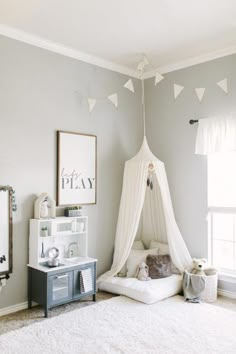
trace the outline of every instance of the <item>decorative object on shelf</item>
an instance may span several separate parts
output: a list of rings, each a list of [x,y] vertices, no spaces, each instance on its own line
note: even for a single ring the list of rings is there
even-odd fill
[[[72,232],[76,232],[77,230],[77,222],[75,218],[73,221],[72,219],[71,226],[71,230]]]
[[[0,186],[0,245],[0,279],[3,279],[9,278],[9,274],[12,273],[12,260],[13,254],[12,249],[13,239],[12,235],[13,231],[12,218],[12,211],[16,209],[15,198],[13,199],[14,192],[11,186],[5,185],[7,186]],[[4,279],[3,284],[6,281]]]
[[[58,163],[57,170],[57,205],[62,206],[80,204],[96,204],[96,171],[97,137],[93,135],[89,135],[69,132],[57,131],[57,159]]]
[[[43,232],[41,233],[43,237],[47,237],[48,235],[48,228],[46,227],[42,227],[41,231]]]
[[[59,264],[59,252],[58,248],[54,247],[53,247],[49,249],[48,253],[49,257],[48,264],[49,267],[57,267]]]
[[[36,219],[47,218],[55,218],[56,214],[56,208],[55,201],[50,197],[48,193],[42,193],[36,200],[34,206],[34,216]]]
[[[65,208],[64,212],[64,216],[68,217],[72,217],[81,216],[81,214],[82,206],[78,205],[79,206],[67,207]]]
[[[41,258],[45,258],[44,247],[44,242],[42,242],[42,247],[41,254]]]
[[[85,226],[84,222],[79,222],[78,225],[78,232],[81,233],[85,231]]]

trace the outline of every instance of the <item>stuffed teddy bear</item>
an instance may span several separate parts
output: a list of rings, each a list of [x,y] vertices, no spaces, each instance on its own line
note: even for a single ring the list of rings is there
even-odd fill
[[[152,279],[148,276],[149,270],[149,268],[145,262],[143,262],[141,263],[140,264],[137,269],[136,278],[137,276],[138,280],[143,281],[148,281]]]
[[[206,275],[204,271],[207,267],[207,260],[205,258],[199,259],[193,258],[192,262],[193,264],[193,266],[191,272],[192,274],[201,275]]]

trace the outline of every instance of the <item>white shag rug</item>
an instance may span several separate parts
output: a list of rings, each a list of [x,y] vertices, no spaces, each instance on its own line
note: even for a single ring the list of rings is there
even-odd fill
[[[9,354],[47,354],[51,353],[62,354],[66,353],[75,354],[84,354],[143,353],[174,354],[172,353],[190,354],[194,353],[201,354],[212,354],[217,353],[224,354],[236,353],[236,317],[235,312],[205,303],[199,304],[184,303],[182,296],[178,296],[150,305],[137,302],[126,297],[120,296],[85,308],[76,310],[8,333],[0,336],[0,353]]]

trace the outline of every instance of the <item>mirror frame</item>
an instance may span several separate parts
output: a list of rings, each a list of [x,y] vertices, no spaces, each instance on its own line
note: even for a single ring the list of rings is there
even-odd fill
[[[0,276],[12,273],[12,267],[13,261],[12,263],[13,249],[13,233],[12,214],[12,200],[13,188],[10,186],[0,186],[0,191],[8,192],[8,203],[9,221],[9,225],[8,248],[9,265],[8,269],[2,272],[0,272]],[[1,210],[0,212],[1,214]]]

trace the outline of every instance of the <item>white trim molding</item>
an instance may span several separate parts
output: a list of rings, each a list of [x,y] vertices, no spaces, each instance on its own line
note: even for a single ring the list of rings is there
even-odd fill
[[[140,75],[137,71],[125,66],[85,53],[73,48],[65,46],[64,45],[38,36],[13,27],[4,24],[0,24],[0,35],[1,35],[29,44],[41,48],[75,59],[100,67],[106,69],[113,71],[135,78],[140,79]],[[212,52],[196,57],[190,58],[186,60],[180,61],[169,65],[158,67],[154,70],[149,71],[143,74],[143,78],[147,79],[155,76],[157,70],[161,74],[163,74],[178,70],[198,64],[202,63],[226,56],[236,53],[236,45]]]
[[[45,39],[41,37],[34,35],[16,28],[11,27],[4,24],[0,24],[0,35],[2,35],[25,43],[41,48],[75,59],[97,66],[106,69],[120,73],[135,78],[139,78],[138,74],[136,71],[124,66],[108,61],[98,57],[87,54],[70,47],[65,46],[59,43]]]
[[[149,71],[144,74],[144,79],[155,77],[156,71],[157,71],[161,74],[163,74],[182,69],[199,64],[217,59],[223,57],[234,54],[236,54],[236,45],[234,45],[221,50],[216,51],[200,56],[177,62],[166,66],[162,66],[154,70]]]
[[[7,307],[0,309],[0,317],[3,316],[13,313],[23,310],[28,309],[28,301],[24,302]],[[38,304],[34,302],[32,302],[32,307],[37,306]]]
[[[25,302],[11,306],[0,309],[0,317],[6,315],[16,312],[23,310],[28,308],[28,302]]]
[[[219,287],[217,292],[219,296],[220,295],[228,298],[235,299],[236,299],[236,292],[233,292],[221,289],[219,289]]]

